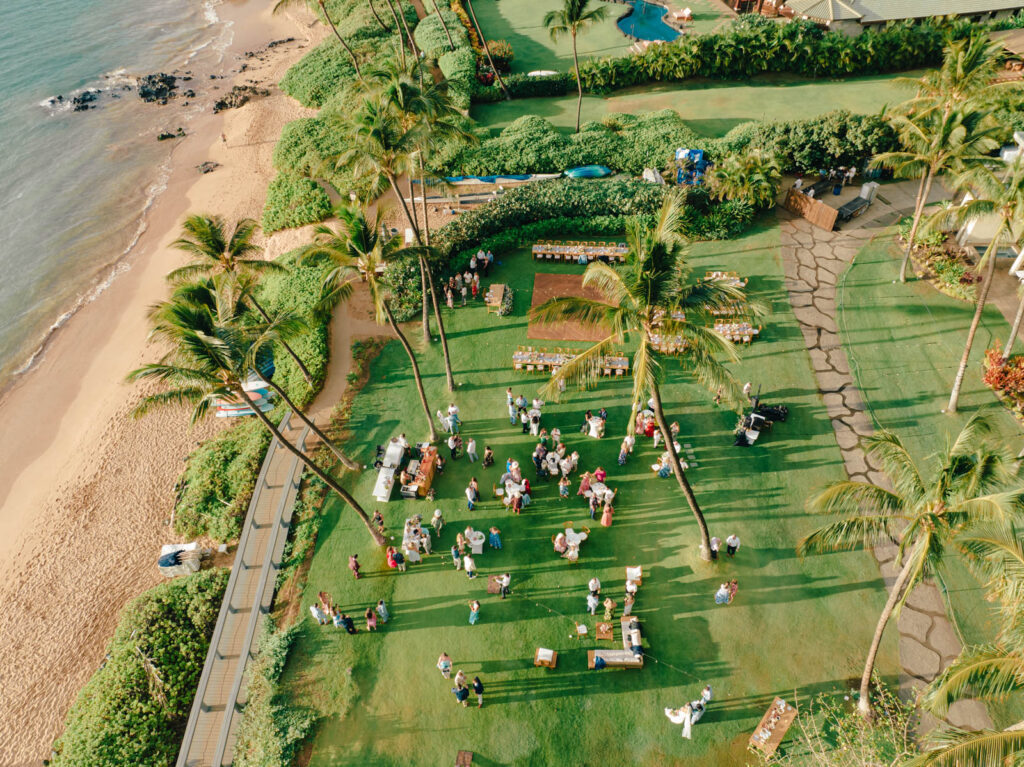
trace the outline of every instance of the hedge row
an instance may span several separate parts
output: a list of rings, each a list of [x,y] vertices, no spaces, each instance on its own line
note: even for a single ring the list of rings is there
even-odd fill
[[[65,730],[55,743],[51,767],[169,767],[175,762],[229,574],[227,569],[207,570],[161,584],[137,597],[121,611],[104,666],[90,677],[67,716]]]

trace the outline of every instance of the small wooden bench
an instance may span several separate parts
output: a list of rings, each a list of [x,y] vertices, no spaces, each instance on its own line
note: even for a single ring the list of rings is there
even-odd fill
[[[540,659],[540,652],[542,648],[538,648],[535,654],[534,661],[534,665],[538,667],[556,668],[557,664],[558,654],[556,651],[551,651],[551,656],[550,660]]]
[[[471,767],[473,760],[474,752],[461,750],[457,752],[455,763],[455,767]]]
[[[643,656],[638,657],[633,654],[631,650],[599,650],[588,651],[588,669],[595,669],[595,663],[597,658],[601,658],[607,667],[612,668],[643,668]]]

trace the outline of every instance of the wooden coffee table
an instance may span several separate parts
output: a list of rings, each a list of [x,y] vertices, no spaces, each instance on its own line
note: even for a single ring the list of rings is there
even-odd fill
[[[613,625],[611,623],[603,622],[598,622],[596,628],[596,636],[598,640],[610,640],[614,641]]]
[[[556,668],[557,664],[558,655],[557,651],[552,651],[552,656],[550,660],[541,660],[539,657],[540,649],[539,647],[535,653],[534,661],[534,665],[538,667]]]

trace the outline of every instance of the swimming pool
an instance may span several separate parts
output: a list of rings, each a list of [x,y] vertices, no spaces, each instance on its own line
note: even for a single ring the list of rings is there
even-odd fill
[[[631,3],[633,7],[632,11],[618,21],[618,26],[624,34],[641,40],[652,41],[673,41],[681,34],[663,21],[668,9],[661,6],[641,0],[635,0]]]

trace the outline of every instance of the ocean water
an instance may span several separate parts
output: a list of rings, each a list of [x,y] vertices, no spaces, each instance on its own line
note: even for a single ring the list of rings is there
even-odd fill
[[[166,106],[143,103],[131,86],[137,76],[156,72],[193,71],[193,82],[179,83],[179,89],[193,86],[201,97],[210,85],[209,75],[225,69],[224,52],[231,41],[232,28],[217,15],[218,0],[54,0],[0,0],[0,315],[0,391],[45,351],[45,340],[81,306],[93,299],[128,266],[126,257],[144,230],[144,213],[163,189],[169,171],[170,142],[157,142],[155,136],[164,129],[188,128],[202,100],[183,107],[181,96]],[[60,93],[67,97],[88,89],[99,89],[97,108],[76,113],[66,104],[51,105],[48,100]]]

